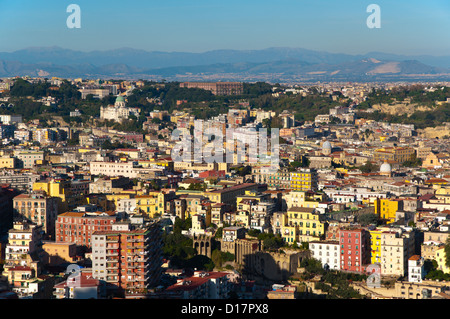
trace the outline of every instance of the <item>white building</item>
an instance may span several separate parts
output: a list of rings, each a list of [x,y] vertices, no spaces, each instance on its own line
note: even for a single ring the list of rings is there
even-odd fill
[[[14,123],[22,123],[22,115],[0,115],[0,122],[6,125],[8,125]]]
[[[339,270],[340,268],[339,258],[340,254],[339,249],[339,241],[311,241],[309,244],[309,248],[311,252],[311,257],[320,261],[323,267],[327,267],[332,270]]]
[[[139,117],[140,112],[140,108],[132,108],[126,107],[125,100],[122,96],[118,96],[116,100],[114,105],[102,106],[100,109],[100,120],[111,120],[119,122],[124,121],[122,120],[127,119],[132,115]]]
[[[420,283],[424,277],[425,276],[424,265],[424,258],[418,255],[412,255],[408,260],[408,280],[409,282],[413,282]]]
[[[373,199],[379,198],[382,199],[387,198],[389,192],[383,191],[379,192],[373,191],[371,189],[363,187],[350,187],[352,188],[338,190],[334,189],[325,189],[324,191],[328,197],[337,202],[351,202],[355,200],[358,201]]]
[[[93,175],[117,176],[121,176],[125,177],[134,178],[138,176],[137,172],[134,168],[133,162],[90,162],[90,173]]]
[[[122,198],[124,199],[119,199],[117,202],[117,211],[120,212],[124,212],[128,214],[132,214],[136,213],[136,209],[137,207],[136,202],[136,198]]]

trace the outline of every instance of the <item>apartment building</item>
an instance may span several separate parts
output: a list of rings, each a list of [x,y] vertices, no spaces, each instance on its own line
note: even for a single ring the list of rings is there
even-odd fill
[[[265,179],[268,186],[272,188],[289,189],[291,188],[291,173],[287,168],[283,168],[273,173],[269,173]],[[299,190],[303,190],[301,189],[296,189]]]
[[[320,194],[316,194],[310,191],[296,191],[292,190],[285,193],[282,197],[285,201],[287,209],[294,207],[318,208],[321,206],[320,202],[324,200],[324,195]]]
[[[142,292],[146,289],[157,286],[161,277],[162,272],[161,237],[161,227],[158,222],[142,228],[122,230],[99,231],[93,232],[92,241],[92,263],[93,277],[97,279],[103,280],[110,284],[116,285],[119,289],[126,293],[137,292]]]
[[[447,264],[446,255],[446,251],[445,246],[441,246],[436,250],[435,255],[433,259],[437,262],[437,268],[445,273],[450,273],[450,268]]]
[[[113,177],[123,176],[124,177],[133,178],[138,177],[138,173],[135,169],[135,166],[133,162],[89,162],[90,170],[91,175],[103,175]]]
[[[408,281],[411,282],[421,283],[426,274],[425,275],[424,264],[424,258],[419,255],[412,255],[408,260]]]
[[[315,208],[295,207],[291,207],[285,215],[284,224],[281,235],[286,242],[292,244],[295,242],[308,242],[322,239],[325,235],[327,227],[327,223],[322,215],[317,212]]]
[[[321,262],[323,267],[328,269],[335,270],[340,270],[340,248],[339,241],[310,241],[309,244],[309,249],[311,252],[311,257],[316,259]]]
[[[396,221],[397,213],[399,211],[403,211],[403,200],[394,198],[377,198],[374,202],[374,209],[375,207],[374,213],[378,215],[378,217],[387,221],[387,223],[392,223]]]
[[[13,169],[18,167],[18,159],[14,157],[8,156],[3,156],[1,157],[0,158],[0,168],[8,168]]]
[[[118,220],[114,212],[67,212],[62,214],[58,215],[56,223],[55,240],[57,242],[62,242],[75,243],[79,246],[91,247],[91,242],[92,234],[97,231],[108,231],[112,229],[112,225]]]
[[[380,263],[381,265],[381,249],[382,251],[381,244],[381,233],[384,231],[380,229],[371,229],[369,230],[370,240],[370,250],[371,264]]]
[[[59,207],[58,209],[59,213],[65,212],[74,208],[80,205],[86,204],[86,188],[89,182],[85,181],[80,184],[74,183],[75,187],[72,184],[72,180],[68,179],[64,179],[58,178],[59,179],[49,178],[49,179],[37,181],[33,184],[32,188],[34,192],[39,192],[43,191],[48,196],[60,198]],[[80,186],[80,190],[76,189]]]
[[[31,194],[22,194],[13,198],[13,206],[15,211],[28,220],[38,225],[40,225],[48,238],[54,239],[55,233],[55,225],[58,212],[58,203],[57,198],[47,196],[37,193]]]
[[[20,165],[24,168],[34,168],[36,165],[41,164],[44,162],[44,152],[42,151],[17,151],[14,156],[19,160]]]
[[[8,242],[5,248],[5,265],[4,263],[5,272],[9,267],[20,266],[32,267],[37,275],[39,272],[39,264],[42,260],[43,256],[42,243],[42,227],[25,221],[26,222],[15,222],[12,229],[9,230],[8,235]]]
[[[135,196],[136,204],[136,209],[146,215],[152,218],[156,215],[160,215],[164,214],[167,202],[174,198],[175,193],[171,192],[169,193],[157,192],[152,192],[146,195],[139,195]]]
[[[26,191],[28,191],[32,189],[32,187],[33,183],[40,179],[40,175],[36,174],[26,173],[20,173],[16,171],[12,172],[9,172],[3,171],[1,176],[0,174],[0,184],[6,184],[10,185],[10,187],[21,190]]]
[[[355,272],[361,273],[365,271],[365,267],[370,263],[370,256],[369,233],[365,229],[359,228],[344,228],[339,230],[340,254],[340,269],[344,271]]]
[[[301,169],[294,172],[290,172],[290,189],[294,190],[305,191],[311,190],[313,191],[317,190],[318,180],[317,171],[314,169]]]
[[[125,177],[111,177],[105,176],[107,177],[99,178],[89,184],[89,194],[109,194],[122,191],[124,187],[128,186],[130,183],[130,179]]]
[[[218,227],[222,227],[223,226],[224,218],[225,213],[226,213],[231,211],[231,207],[228,205],[220,203],[216,203],[211,205],[211,223],[217,225]],[[178,211],[183,211],[183,206],[178,205],[175,207],[179,206],[181,207],[176,209],[176,215],[179,216],[179,215]]]
[[[408,147],[385,147],[378,149],[374,150],[373,157],[374,161],[381,162],[387,161],[389,162],[402,163],[406,161],[411,160],[415,153],[415,149]]]
[[[244,183],[236,185],[217,190],[207,191],[204,192],[204,196],[208,197],[213,203],[222,203],[227,204],[235,208],[237,204],[236,201],[237,197],[244,195],[246,191],[259,191],[259,185],[254,183]]]
[[[391,231],[385,231],[381,233],[381,275],[390,276],[404,276],[408,270],[408,259],[414,254],[415,248],[415,240],[413,232]]]

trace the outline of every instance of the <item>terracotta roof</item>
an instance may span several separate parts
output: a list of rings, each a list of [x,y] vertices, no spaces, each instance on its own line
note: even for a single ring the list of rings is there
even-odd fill
[[[419,255],[414,255],[410,257],[409,260],[420,260],[421,256]]]

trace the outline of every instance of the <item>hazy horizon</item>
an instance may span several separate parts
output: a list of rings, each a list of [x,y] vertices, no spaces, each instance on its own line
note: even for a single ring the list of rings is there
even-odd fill
[[[353,56],[361,55],[363,56],[372,53],[380,53],[392,55],[407,56],[419,56],[442,57],[446,57],[450,56],[450,52],[445,55],[421,54],[401,54],[393,52],[381,51],[370,51],[362,53],[340,52],[336,52],[325,50],[316,50],[304,47],[294,47],[280,46],[268,47],[257,49],[246,49],[220,48],[196,52],[190,51],[177,50],[171,51],[153,50],[149,50],[140,48],[128,47],[119,47],[108,49],[93,49],[91,50],[73,49],[56,45],[50,45],[48,46],[34,46],[24,47],[19,49],[7,51],[0,51],[6,53],[12,53],[25,50],[40,49],[52,49],[50,48],[58,49],[76,51],[85,53],[114,51],[127,50],[143,51],[149,53],[155,52],[170,53],[185,53],[200,54],[209,52],[220,51],[254,51],[274,49],[281,49],[304,50],[336,54],[355,55]]]
[[[443,56],[450,55],[450,2],[446,0],[421,1],[417,0],[400,0],[393,3],[387,0],[372,1],[346,0],[340,1],[318,0],[311,3],[304,0],[257,1],[253,0],[241,1],[196,0],[189,2],[178,0],[170,0],[163,2],[138,0],[129,5],[120,1],[99,1],[78,0],[63,2],[59,0],[48,0],[43,3],[30,0],[0,1],[0,52],[12,52],[32,47],[58,47],[85,52],[113,50],[128,48],[147,51],[200,53],[218,50],[259,50],[276,47],[296,48],[354,55],[362,55],[372,52],[414,56],[420,55]],[[381,7],[381,28],[370,29],[365,22],[370,14],[365,10],[373,2]],[[66,10],[71,2],[80,6],[81,28],[68,28],[66,21],[70,14]]]

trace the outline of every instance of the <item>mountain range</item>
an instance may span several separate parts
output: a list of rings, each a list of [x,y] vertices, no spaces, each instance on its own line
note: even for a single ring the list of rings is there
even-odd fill
[[[204,80],[271,81],[275,82],[286,81],[385,81],[450,80],[450,56],[412,56],[398,55],[379,52],[372,52],[362,55],[354,55],[311,50],[299,48],[270,48],[258,50],[216,50],[200,53],[148,51],[129,48],[123,48],[112,50],[84,52],[56,47],[33,47],[11,52],[0,52],[0,77],[29,76],[76,78],[132,79],[175,80]]]

